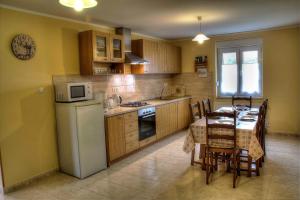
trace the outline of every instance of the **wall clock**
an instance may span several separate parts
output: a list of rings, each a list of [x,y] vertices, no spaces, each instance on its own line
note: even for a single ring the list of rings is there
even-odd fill
[[[36,49],[36,46],[34,41],[29,35],[23,34],[19,34],[15,36],[12,41],[11,46],[13,53],[17,58],[23,60],[27,60],[33,57],[35,53]]]

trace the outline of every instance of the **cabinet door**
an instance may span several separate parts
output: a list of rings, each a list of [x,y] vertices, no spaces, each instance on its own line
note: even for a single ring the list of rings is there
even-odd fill
[[[110,40],[110,47],[111,53],[110,51],[111,61],[114,62],[124,62],[125,57],[124,48],[124,43],[123,36],[119,35],[111,35]]]
[[[173,127],[176,122],[176,130],[177,128],[177,120],[173,119],[174,113],[177,117],[177,112],[175,113],[172,112],[176,109],[175,108],[173,104],[167,104],[156,108],[156,129],[157,139],[159,139],[171,134],[171,133],[175,132]],[[172,126],[171,124],[172,122]]]
[[[177,131],[178,123],[177,125],[178,119],[178,114],[177,103],[172,103],[170,104],[169,105],[169,115],[170,119],[169,122],[170,120],[169,126],[170,134],[171,134]]]
[[[165,132],[164,129],[165,131],[164,122],[164,111],[163,106],[161,106],[156,108],[156,135],[157,139],[159,139],[163,138],[165,133],[163,132]]]
[[[144,73],[157,73],[158,71],[158,43],[155,41],[147,40],[143,40],[143,57],[144,59],[149,61],[149,64],[144,65]]]
[[[95,32],[93,32],[93,60],[99,62],[106,62],[110,61],[110,57],[109,40],[109,34],[105,33]]]
[[[125,142],[124,123],[124,116],[122,115],[117,115],[119,116],[108,117],[107,120],[107,129],[108,135],[109,149],[109,153],[110,161],[114,160],[120,157],[125,154]]]
[[[176,65],[175,63],[176,68],[175,71],[176,73],[180,73],[181,71],[181,47],[176,47],[176,60],[175,58],[176,62]]]
[[[167,73],[167,47],[166,43],[162,42],[159,42],[158,45],[158,72],[161,73]]]
[[[190,99],[186,99],[182,101],[179,101],[178,104],[178,130],[180,130],[186,128],[190,123],[190,112],[189,105]]]

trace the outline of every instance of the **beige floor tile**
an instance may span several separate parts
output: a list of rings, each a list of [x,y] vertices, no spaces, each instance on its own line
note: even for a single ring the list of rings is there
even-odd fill
[[[86,200],[196,200],[253,200],[276,199],[285,200],[300,199],[300,161],[299,157],[300,149],[300,142],[299,138],[288,136],[267,135],[267,154],[263,168],[260,169],[262,176],[248,178],[245,173],[238,178],[237,189],[232,189],[232,174],[225,172],[224,166],[220,166],[219,171],[213,174],[212,180],[208,186],[205,182],[205,172],[201,170],[199,166],[190,166],[190,155],[183,152],[182,147],[186,131],[182,132],[146,148],[141,151],[134,154],[113,165],[108,169],[82,180],[60,173],[49,176],[24,187],[16,191],[0,197],[0,200],[65,200],[73,199],[77,200],[81,199]]]

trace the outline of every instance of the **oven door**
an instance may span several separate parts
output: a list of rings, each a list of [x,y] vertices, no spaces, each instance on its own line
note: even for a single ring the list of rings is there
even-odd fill
[[[143,140],[156,134],[156,126],[155,117],[155,113],[152,113],[152,114],[141,116],[139,116],[139,121],[138,119],[139,125],[139,141]]]

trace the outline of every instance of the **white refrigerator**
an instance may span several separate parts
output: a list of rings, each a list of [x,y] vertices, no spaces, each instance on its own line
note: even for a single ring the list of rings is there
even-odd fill
[[[90,100],[88,101],[70,103],[56,103],[56,117],[57,123],[58,145],[58,149],[60,166],[60,170],[63,172],[81,179],[96,173],[106,168],[107,168],[106,151],[105,134],[104,121],[103,100]]]

